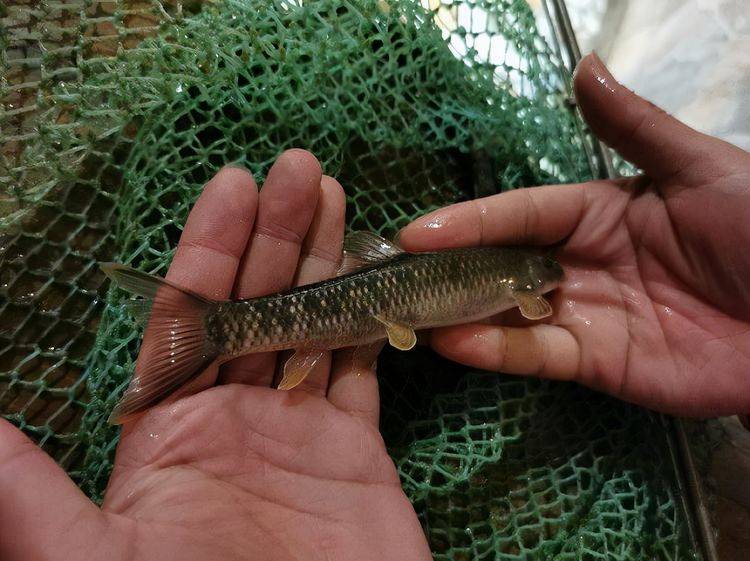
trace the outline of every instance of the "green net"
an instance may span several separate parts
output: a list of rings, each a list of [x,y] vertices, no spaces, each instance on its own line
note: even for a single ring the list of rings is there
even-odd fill
[[[148,0],[21,1],[1,8],[0,205],[0,411],[38,441],[93,498],[100,498],[108,477],[118,432],[105,421],[131,373],[141,334],[122,308],[121,293],[107,293],[96,260],[117,260],[160,275],[166,271],[186,217],[203,184],[224,164],[242,163],[261,181],[273,160],[287,147],[309,148],[348,191],[348,226],[390,234],[415,217],[438,206],[502,189],[590,178],[583,134],[565,99],[566,75],[524,0],[423,0],[282,2],[231,0],[204,3]],[[667,443],[658,417],[577,387],[469,373],[422,350],[405,356],[386,353],[381,362],[383,434],[438,559],[688,559],[685,528]]]

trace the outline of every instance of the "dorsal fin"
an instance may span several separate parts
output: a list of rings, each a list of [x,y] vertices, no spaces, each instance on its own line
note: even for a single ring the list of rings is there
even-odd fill
[[[366,231],[353,231],[345,236],[343,256],[337,275],[341,276],[355,271],[359,269],[396,256],[404,252],[399,246],[374,233]]]

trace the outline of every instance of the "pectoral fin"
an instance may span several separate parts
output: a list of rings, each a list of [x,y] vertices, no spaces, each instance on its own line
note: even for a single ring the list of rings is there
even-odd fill
[[[297,349],[284,365],[282,378],[278,386],[279,390],[291,390],[303,382],[323,356],[326,351],[315,349]]]
[[[400,350],[410,350],[415,346],[417,339],[415,332],[411,327],[393,322],[385,319],[379,316],[373,316],[385,326],[387,332],[389,343],[394,347]]]
[[[521,313],[524,317],[530,320],[537,320],[542,319],[551,315],[553,311],[551,305],[543,296],[534,294],[530,292],[515,291],[513,295],[517,303]]]

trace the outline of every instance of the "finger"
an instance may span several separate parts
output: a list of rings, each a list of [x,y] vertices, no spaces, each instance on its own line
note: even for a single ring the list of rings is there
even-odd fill
[[[189,215],[166,278],[178,285],[211,299],[224,300],[230,296],[239,264],[252,229],[256,210],[258,195],[254,180],[248,171],[237,168],[223,168],[208,182]],[[162,351],[157,344],[162,339],[153,337],[151,330],[147,327],[131,385],[138,383],[140,367],[149,363],[150,357]],[[212,364],[195,379],[166,400],[171,401],[189,393],[193,393],[214,384],[218,367]]]
[[[374,426],[378,428],[379,418],[379,399],[378,382],[376,374],[376,363],[377,357],[384,345],[384,340],[375,343],[355,348],[349,348],[334,353],[333,364],[330,383],[327,396],[329,401],[338,408],[351,414],[361,417]]]
[[[574,84],[577,101],[588,124],[598,137],[652,177],[661,178],[677,175],[690,169],[692,177],[715,176],[716,169],[721,166],[718,159],[714,162],[710,154],[717,153],[717,146],[729,146],[724,143],[694,130],[618,83],[598,57],[592,53],[581,60],[576,70]]]
[[[301,255],[297,269],[294,284],[300,286],[313,283],[331,277],[335,274],[341,258],[344,235],[345,222],[346,200],[344,190],[336,180],[328,176],[323,176],[321,180],[321,187],[319,199],[311,225],[303,244]]]
[[[507,327],[526,327],[538,324],[538,320],[529,320],[522,315],[518,307],[515,307],[490,317],[487,320],[476,322],[485,324],[506,326]]]
[[[99,544],[106,528],[105,520],[98,508],[82,493],[55,462],[20,431],[8,422],[0,419],[0,523],[0,558],[7,560],[48,559],[53,551],[56,558],[69,559],[88,557],[93,552],[81,550],[93,543],[92,538],[97,536]]]
[[[217,173],[215,177],[208,182],[189,215],[166,278],[176,284],[213,300],[223,300],[230,296],[240,262],[254,224],[258,198],[257,188],[252,176],[248,171],[237,168],[224,168]]]
[[[265,295],[284,290],[291,286],[297,267],[301,246],[312,220],[319,196],[322,172],[320,165],[313,155],[304,150],[287,150],[279,157],[270,170],[259,197],[256,224],[239,269],[232,297],[241,299]],[[276,353],[259,353],[236,358],[221,367],[220,383],[244,383],[268,386],[272,382]]]
[[[512,327],[472,324],[432,330],[431,344],[434,350],[447,358],[476,368],[513,374],[530,375],[559,380],[574,380],[578,374],[580,358],[580,348],[577,341],[569,331],[561,327],[543,324],[526,327]]]
[[[335,273],[341,257],[344,233],[346,202],[344,191],[339,183],[331,177],[323,176],[318,204],[308,233],[305,239],[295,279],[295,285],[300,286],[317,282],[332,277]],[[327,352],[297,389],[324,396],[328,387],[331,364],[331,355]]]
[[[489,197],[455,204],[428,214],[411,223],[400,232],[399,242],[407,251],[426,251],[439,248],[464,247],[505,244],[535,244],[546,245],[560,242],[574,231],[584,211],[586,203],[586,191],[591,186],[584,184],[576,184],[518,189]]]

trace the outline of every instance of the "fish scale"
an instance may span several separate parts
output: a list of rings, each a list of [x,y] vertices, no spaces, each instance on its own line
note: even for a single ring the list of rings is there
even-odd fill
[[[207,318],[207,330],[211,341],[225,356],[302,347],[330,349],[372,342],[386,336],[385,326],[376,316],[417,329],[448,325],[481,315],[492,315],[516,305],[512,292],[516,286],[537,288],[541,279],[538,273],[534,279],[533,259],[540,259],[538,253],[518,248],[466,248],[431,253],[413,254],[405,253],[353,273],[312,285],[295,288],[285,293],[244,301],[221,303]]]
[[[368,344],[384,338],[399,349],[408,350],[417,342],[414,330],[477,321],[518,305],[527,318],[538,319],[552,313],[549,303],[540,295],[556,287],[563,270],[544,250],[524,248],[460,248],[428,253],[408,253],[373,233],[355,232],[345,239],[343,272],[337,277],[277,294],[241,301],[213,302],[160,278],[118,264],[103,264],[102,269],[125,289],[144,298],[151,305],[147,333],[131,384],[109,419],[116,423],[152,407],[192,379],[210,363],[251,353],[295,349],[285,366],[279,389],[291,389],[303,381],[326,350]]]

